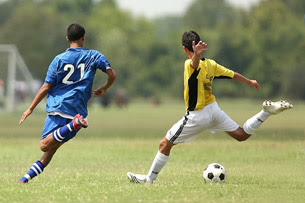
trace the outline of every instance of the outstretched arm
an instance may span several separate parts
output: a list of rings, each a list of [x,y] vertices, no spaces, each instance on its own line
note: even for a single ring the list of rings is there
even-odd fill
[[[51,89],[52,85],[51,83],[44,83],[36,95],[32,103],[28,109],[24,112],[20,119],[19,124],[20,124],[32,113],[35,108],[48,93]]]
[[[247,78],[240,74],[236,72],[235,71],[234,76],[232,79],[236,81],[242,82],[247,84],[250,88],[254,86],[257,91],[258,91],[260,87],[259,88],[259,84],[256,80],[252,80]]]
[[[114,70],[113,69],[109,69],[105,71],[107,72],[106,73],[108,74],[108,78],[106,83],[101,87],[95,90],[94,89],[93,96],[97,97],[95,96],[100,96],[104,95],[110,86],[112,85],[116,78],[116,74]]]

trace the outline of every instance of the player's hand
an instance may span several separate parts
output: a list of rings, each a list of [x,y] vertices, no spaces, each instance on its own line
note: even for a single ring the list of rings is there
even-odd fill
[[[208,50],[206,47],[207,47],[207,44],[205,42],[199,41],[198,44],[195,44],[195,40],[194,42],[193,40],[192,45],[193,48],[194,54],[199,55],[200,55],[204,52]]]
[[[24,121],[33,111],[29,109],[27,109],[22,115],[20,119],[19,124],[23,123]]]
[[[104,95],[106,93],[107,89],[103,87],[99,88],[93,91],[93,96],[95,96],[95,97]]]
[[[260,87],[259,88],[259,83],[255,80],[250,80],[249,84],[248,84],[251,89],[253,86],[254,86],[257,91],[258,91]]]

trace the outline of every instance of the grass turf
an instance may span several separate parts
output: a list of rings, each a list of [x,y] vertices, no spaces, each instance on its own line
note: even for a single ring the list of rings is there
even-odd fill
[[[177,102],[165,103],[157,108],[143,102],[138,102],[122,109],[112,107],[106,110],[92,105],[89,111],[89,127],[80,131],[76,137],[58,150],[50,164],[43,173],[25,185],[16,184],[17,180],[28,171],[34,161],[40,158],[39,139],[45,116],[42,111],[36,111],[21,125],[17,124],[21,113],[2,114],[0,121],[0,202],[100,202],[271,202],[303,202],[305,198],[305,174],[304,121],[305,105],[301,103],[295,103],[294,109],[272,117],[266,121],[255,135],[245,142],[237,142],[224,133],[218,132],[213,135],[206,131],[196,141],[179,145],[174,147],[169,161],[160,174],[155,184],[151,185],[139,185],[130,183],[127,179],[126,174],[129,170],[136,173],[147,173],[158,148],[159,142],[169,128],[184,115],[183,103]],[[218,103],[223,110],[241,125],[245,120],[259,111],[261,102],[242,100],[222,100]],[[225,184],[206,184],[202,177],[202,172],[207,164],[217,161],[226,168],[228,176]]]

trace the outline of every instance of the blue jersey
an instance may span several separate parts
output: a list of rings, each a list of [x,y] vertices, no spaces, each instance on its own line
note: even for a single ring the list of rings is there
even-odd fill
[[[95,50],[90,50],[80,47],[78,48],[69,48],[63,53],[56,56],[53,60],[50,65],[45,79],[45,83],[52,83],[52,88],[48,94],[46,108],[46,113],[55,112],[60,112],[72,116],[72,117],[79,113],[85,117],[88,115],[87,107],[87,103],[91,96],[93,81],[97,68],[104,72],[111,67],[104,55]]]

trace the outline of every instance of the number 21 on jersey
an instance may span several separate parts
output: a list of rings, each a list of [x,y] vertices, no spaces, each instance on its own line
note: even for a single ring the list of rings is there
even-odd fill
[[[68,72],[66,76],[63,78],[62,83],[67,84],[71,84],[75,81],[70,80],[70,78],[74,72],[75,70],[75,69],[74,65],[70,64],[66,64],[63,69],[63,70]],[[80,69],[80,76],[79,81],[83,77],[85,69],[85,65],[84,63],[80,63],[77,67],[77,69]]]

